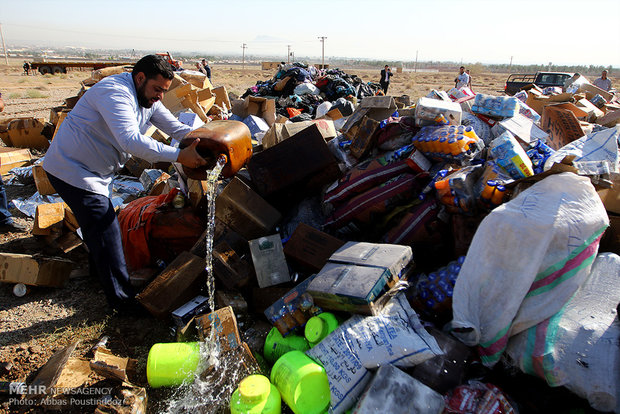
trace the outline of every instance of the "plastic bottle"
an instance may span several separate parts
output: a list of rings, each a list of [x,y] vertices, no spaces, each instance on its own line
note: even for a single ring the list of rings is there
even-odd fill
[[[268,378],[262,375],[250,375],[241,381],[238,387],[234,392],[230,401],[230,408],[231,414],[281,414],[281,399],[280,394],[275,385],[271,384]]]
[[[492,197],[495,191],[496,185],[497,187],[497,182],[494,180],[488,180],[486,184],[481,193],[481,198],[484,203],[491,204]]]
[[[265,359],[272,363],[277,361],[284,354],[293,350],[304,351],[308,350],[310,347],[305,337],[297,336],[299,335],[290,334],[284,337],[281,334],[276,328],[272,328],[265,339],[264,352]]]
[[[22,283],[18,283],[14,285],[13,290],[12,289],[13,293],[16,297],[22,297],[26,295],[30,290],[30,288],[24,284]]]
[[[311,348],[316,345],[339,326],[339,322],[335,315],[329,312],[324,312],[309,319],[306,324],[304,334]]]
[[[147,379],[150,386],[154,388],[165,386],[179,386],[190,381],[193,381],[193,377],[199,365],[200,357],[200,344],[197,342],[189,342],[187,343],[159,343],[152,346],[149,352],[147,363]]]
[[[491,200],[491,203],[496,206],[500,205],[503,201],[506,189],[504,185],[498,184],[496,187],[495,191]]]
[[[330,391],[328,379],[325,369],[300,351],[291,351],[279,358],[273,366],[271,373],[271,381],[278,389],[283,399],[295,414],[323,414],[327,409],[330,402]]]

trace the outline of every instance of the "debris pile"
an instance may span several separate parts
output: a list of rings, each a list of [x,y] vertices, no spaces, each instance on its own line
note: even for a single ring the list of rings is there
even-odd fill
[[[620,360],[618,315],[620,263],[620,105],[617,98],[576,74],[559,90],[527,85],[513,97],[475,94],[468,88],[434,91],[412,103],[408,97],[383,96],[380,86],[336,69],[321,70],[301,64],[283,65],[272,79],[258,82],[238,99],[231,99],[224,87],[214,88],[204,74],[188,71],[179,72],[161,102],[184,123],[198,127],[201,123],[243,121],[252,134],[253,154],[244,168],[218,181],[213,224],[207,221],[209,182],[189,177],[177,167],[132,159],[115,182],[125,252],[140,304],[153,316],[174,326],[177,342],[152,344],[145,373],[151,387],[176,387],[166,409],[172,412],[281,412],[287,405],[295,414],[391,412],[482,413],[543,412],[548,408],[531,400],[512,382],[516,369],[545,381],[551,387],[563,386],[600,411],[620,411]],[[64,250],[80,245],[76,222],[61,200],[45,200],[53,194],[42,168],[30,167],[39,193],[16,204],[35,218],[35,232]],[[94,372],[119,383],[109,397],[146,406],[146,389],[131,384],[130,361],[99,347],[91,361],[72,361],[70,349],[51,359],[56,371]],[[51,277],[41,276],[50,265],[35,258],[1,254],[2,282],[61,287],[69,272],[58,258]],[[16,149],[7,153],[16,177],[30,159]],[[15,144],[16,124],[10,120],[2,137],[7,145]],[[70,104],[51,111],[57,127],[70,108]],[[18,273],[28,260],[39,266],[38,272]],[[65,377],[54,374],[44,384],[53,389]],[[168,138],[154,127],[147,133],[168,144]],[[212,274],[206,271],[205,258],[212,254]],[[81,93],[102,76],[100,72],[83,86]],[[214,276],[215,293],[206,289]]]

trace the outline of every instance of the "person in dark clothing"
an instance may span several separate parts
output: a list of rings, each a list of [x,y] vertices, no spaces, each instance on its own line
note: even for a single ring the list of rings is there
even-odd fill
[[[380,82],[379,82],[385,94],[387,95],[388,88],[390,83],[390,79],[393,74],[390,69],[388,65],[385,65],[384,69],[382,70],[381,71],[381,77]]]
[[[203,70],[200,71],[204,73],[205,73],[210,81],[211,81],[211,69],[206,59],[202,59],[202,66]]]
[[[23,232],[27,231],[27,227],[14,221],[12,216],[8,209],[8,203],[3,181],[0,174],[0,233],[9,232]],[[1,94],[0,95],[0,112],[2,112],[5,106]]]

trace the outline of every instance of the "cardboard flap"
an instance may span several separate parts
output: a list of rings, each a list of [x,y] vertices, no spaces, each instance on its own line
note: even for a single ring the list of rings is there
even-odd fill
[[[390,109],[396,109],[396,104],[392,96],[370,96],[362,99],[361,104],[361,108],[369,108]]]
[[[137,360],[128,358],[124,358],[116,356],[109,350],[103,347],[99,347],[95,352],[93,360],[90,361],[90,368],[97,374],[110,379],[116,379],[122,381],[129,381],[128,375],[133,376],[137,364]]]
[[[570,110],[564,109],[559,105],[550,105],[545,107],[542,116],[541,124],[543,129],[549,134],[547,145],[556,150],[571,142],[585,135],[576,116]]]

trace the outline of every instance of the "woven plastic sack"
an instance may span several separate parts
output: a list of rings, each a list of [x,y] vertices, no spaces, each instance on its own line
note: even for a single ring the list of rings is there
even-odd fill
[[[500,358],[506,348],[509,338],[543,321],[559,311],[586,279],[597,253],[600,239],[609,222],[605,209],[589,179],[569,172],[547,177],[521,193],[517,197],[493,210],[482,222],[475,235],[454,288],[452,328],[456,336],[469,346],[477,345],[483,364],[493,366]]]

